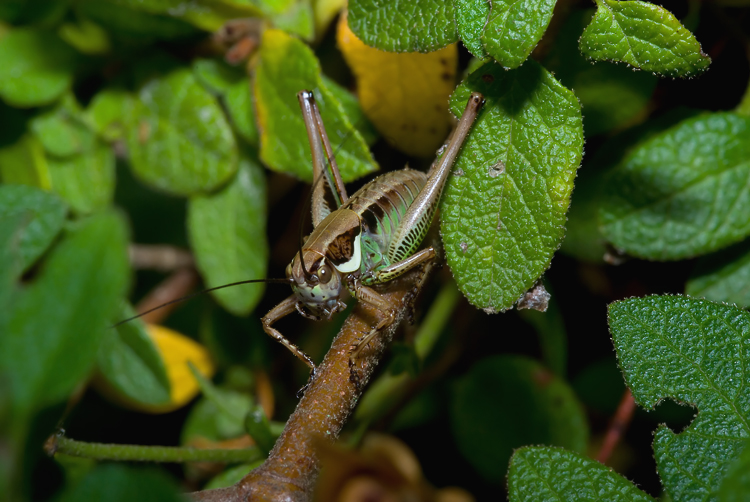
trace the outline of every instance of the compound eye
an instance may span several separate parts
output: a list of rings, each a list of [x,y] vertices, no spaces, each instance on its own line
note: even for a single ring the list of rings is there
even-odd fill
[[[317,275],[321,283],[324,284],[328,283],[331,279],[332,275],[332,272],[328,265],[323,265],[317,269]]]

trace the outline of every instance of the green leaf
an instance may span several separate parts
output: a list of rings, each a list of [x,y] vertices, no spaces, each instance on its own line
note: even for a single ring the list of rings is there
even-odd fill
[[[698,259],[695,269],[686,285],[685,293],[691,296],[700,297],[717,302],[733,303],[742,308],[750,308],[750,241],[746,240],[725,250]]]
[[[502,311],[512,306],[521,295],[530,288],[547,268],[564,235],[564,223],[576,170],[581,161],[583,140],[580,106],[573,93],[563,87],[537,63],[531,61],[516,70],[507,71],[495,63],[486,64],[470,75],[467,81],[459,86],[451,99],[451,111],[460,116],[471,91],[481,91],[487,99],[485,107],[475,124],[449,179],[441,207],[441,229],[449,265],[461,290],[473,304],[490,312]]]
[[[111,464],[103,464],[98,466],[92,471],[78,484],[68,486],[59,499],[59,502],[76,502],[80,501],[95,502],[128,502],[132,501],[147,502],[180,502],[184,500],[180,495],[174,482],[163,473],[150,469],[136,468],[123,465]]]
[[[163,77],[152,79],[143,86],[128,121],[127,140],[133,172],[143,181],[157,188],[179,195],[189,195],[214,190],[229,179],[236,171],[238,162],[237,147],[229,125],[219,105],[213,96],[200,86],[189,69],[179,69]]]
[[[66,206],[62,200],[53,194],[26,185],[0,185],[0,219],[14,218],[18,215],[22,215],[22,230],[19,237],[18,246],[18,252],[21,262],[21,270],[27,270],[46,251],[63,228],[67,211]]]
[[[47,190],[51,189],[51,181],[48,167],[41,142],[35,137],[31,135],[25,135],[12,145],[0,149],[0,173],[5,184],[24,184]]]
[[[644,502],[655,500],[637,488],[629,481],[606,466],[579,454],[559,448],[537,447],[526,447],[516,450],[511,460],[508,476],[508,493],[510,502],[566,500],[624,502],[636,501]]]
[[[491,2],[491,8],[489,18],[481,36],[481,40],[487,52],[505,68],[516,68],[524,62],[542,37],[551,19],[556,0],[496,0]]]
[[[744,189],[750,172],[750,118],[731,113],[716,113],[689,119],[644,143],[633,151],[612,174],[604,190],[600,215],[604,236],[617,247],[635,256],[656,260],[675,260],[712,252],[742,239],[750,233],[750,221],[739,208],[750,205],[750,194]]]
[[[370,146],[374,144],[379,137],[377,130],[364,113],[357,98],[350,92],[323,74],[321,74],[323,87],[329,91],[342,106],[345,115],[362,136],[366,144]]]
[[[108,331],[98,350],[97,359],[97,368],[101,377],[122,396],[137,403],[155,406],[166,404],[170,401],[170,384],[164,362],[156,346],[147,332],[143,323],[138,320],[134,320]],[[133,309],[129,306],[120,310],[117,320],[134,316]]]
[[[0,311],[7,312],[11,310],[14,297],[15,284],[22,273],[22,239],[25,235],[25,229],[29,222],[29,214],[22,212],[5,213],[0,202],[0,263],[4,263],[0,270]],[[0,411],[4,410],[7,403],[5,399],[0,398]],[[0,201],[3,197],[4,189],[0,186]],[[3,480],[3,469],[0,467],[0,480]]]
[[[43,105],[53,102],[69,89],[72,82],[76,61],[76,52],[52,32],[26,29],[16,29],[0,39],[0,97],[8,103],[17,107],[29,107]]]
[[[259,140],[259,134],[255,119],[255,107],[252,100],[250,81],[245,73],[221,61],[212,59],[198,59],[193,62],[193,70],[199,82],[209,91],[223,98],[225,106],[235,130],[240,137],[252,145],[257,145]]]
[[[262,17],[262,11],[250,2],[241,0],[106,0],[106,3],[157,14],[166,14],[187,22],[201,29],[208,31],[215,31],[222,27],[227,21],[240,18]]]
[[[702,52],[700,45],[692,34],[680,24],[673,14],[660,6],[640,1],[596,0],[597,11],[592,21],[580,37],[580,49],[585,56],[594,60],[606,60],[624,62],[637,68],[666,76],[677,77],[694,76],[706,70],[711,61],[709,57]]]
[[[677,434],[663,425],[657,429],[654,442],[655,457],[663,485],[673,500],[707,500],[715,498],[723,477],[740,453],[750,435],[750,389],[747,385],[747,376],[750,372],[750,314],[734,307],[680,296],[653,296],[614,302],[609,308],[610,329],[624,378],[637,403],[651,410],[662,400],[670,397],[680,403],[689,403],[698,409],[698,415],[688,428]]]
[[[60,157],[66,157],[87,152],[93,148],[95,136],[82,120],[78,104],[71,97],[51,111],[36,117],[30,121],[30,129],[40,140],[47,153]]]
[[[254,82],[254,91],[259,126],[263,132],[260,143],[260,158],[271,169],[292,174],[307,181],[312,181],[312,163],[308,139],[296,94],[302,90],[313,90],[331,143],[337,154],[337,161],[344,181],[350,181],[378,169],[362,137],[345,114],[343,106],[323,84],[320,75],[320,66],[310,48],[300,41],[278,30],[269,30],[264,31]]]
[[[296,0],[289,3],[288,7],[281,13],[273,14],[269,16],[275,27],[298,36],[304,40],[312,42],[315,35],[314,14],[312,5],[310,0]]]
[[[469,373],[458,382],[452,393],[450,415],[452,431],[461,452],[486,479],[499,483],[503,483],[507,463],[514,449],[527,444],[540,443],[564,446],[580,452],[585,451],[588,435],[585,412],[568,385],[535,361],[521,356],[493,356],[473,365]]]
[[[135,100],[131,94],[123,90],[114,88],[105,88],[94,96],[84,114],[85,119],[90,126],[100,137],[106,141],[113,141],[124,137],[126,128],[125,117],[131,113],[132,108],[135,104]]]
[[[453,2],[448,0],[417,0],[409,2],[395,2],[388,0],[351,0],[348,4],[348,23],[352,31],[367,45],[391,52],[429,52],[437,50],[457,41],[458,36]]]
[[[62,399],[87,376],[94,362],[99,344],[106,337],[107,328],[125,292],[128,272],[127,239],[123,221],[114,213],[102,213],[82,221],[64,237],[51,253],[32,283],[18,291],[14,310],[2,322],[0,329],[4,334],[0,339],[0,368],[9,375],[25,375],[10,380],[13,398],[20,413],[15,415],[17,420],[23,420],[24,412],[39,406],[54,403]]]
[[[94,148],[87,153],[64,158],[48,157],[48,164],[53,190],[69,203],[72,209],[79,214],[87,214],[105,208],[112,202],[115,188],[115,158],[114,153],[109,145],[96,141]]]
[[[254,405],[254,401],[249,395],[229,390],[214,387],[211,398],[206,397],[201,399],[192,409],[181,432],[181,444],[187,445],[198,439],[206,439],[214,441],[218,441],[240,437],[246,433],[244,423],[245,417]]]
[[[225,95],[224,98],[231,122],[237,134],[251,145],[256,146],[259,142],[259,134],[258,127],[255,120],[255,108],[251,94],[251,87],[249,78],[246,77],[232,86]]]
[[[635,71],[621,65],[591,65],[578,51],[578,40],[585,25],[590,19],[593,10],[574,10],[569,16],[560,31],[545,61],[545,66],[565,86],[574,90],[581,103],[584,114],[584,129],[588,137],[625,126],[645,113],[648,104],[658,81],[657,77],[647,72]]]
[[[208,287],[214,287],[233,282],[244,280],[265,278],[269,251],[266,235],[266,195],[265,178],[262,170],[250,157],[243,157],[236,177],[229,185],[216,194],[191,197],[188,208],[188,229],[192,247],[198,267],[204,277]],[[220,290],[211,293],[221,305],[236,315],[246,315],[253,310],[262,297],[264,284],[249,284]]]
[[[702,112],[690,109],[677,108],[635,127],[626,130],[608,139],[591,155],[587,155],[575,181],[575,188],[566,225],[566,235],[560,251],[573,256],[580,260],[600,263],[609,251],[600,227],[598,215],[603,201],[604,187],[612,170],[618,166],[629,152],[641,143],[688,118],[696,116]]]
[[[730,466],[721,484],[718,495],[719,502],[739,502],[750,499],[750,441],[746,441],[742,454]]]
[[[482,36],[485,26],[489,18],[491,6],[489,0],[476,1],[474,0],[454,0],[456,24],[460,38],[465,47],[477,58],[484,59],[488,56],[480,37]]]

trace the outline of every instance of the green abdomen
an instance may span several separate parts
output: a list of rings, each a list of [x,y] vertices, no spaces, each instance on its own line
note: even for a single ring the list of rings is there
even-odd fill
[[[407,210],[417,195],[426,183],[427,175],[420,171],[405,169],[387,173],[378,177],[364,186],[352,196],[344,206],[356,212],[361,218],[363,225],[361,237],[362,249],[362,260],[360,271],[364,273],[369,270],[375,270],[391,264],[391,259],[388,255],[388,251],[391,241]]]

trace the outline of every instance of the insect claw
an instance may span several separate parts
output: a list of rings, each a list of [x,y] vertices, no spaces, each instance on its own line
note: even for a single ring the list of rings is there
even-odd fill
[[[301,388],[297,391],[296,396],[297,399],[301,399],[303,396],[305,392],[313,382],[316,376],[317,372],[317,367],[313,367],[311,370],[307,383]]]

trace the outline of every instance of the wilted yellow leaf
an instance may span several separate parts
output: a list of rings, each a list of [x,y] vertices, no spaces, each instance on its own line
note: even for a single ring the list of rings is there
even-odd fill
[[[445,139],[450,129],[451,119],[448,110],[448,99],[456,85],[457,47],[453,44],[432,53],[389,53],[367,46],[352,33],[347,24],[346,16],[342,16],[338,24],[337,35],[338,45],[357,81],[358,93],[363,111],[387,141],[400,150],[408,154],[423,157],[432,157]]]
[[[188,362],[192,363],[199,373],[210,379],[215,371],[214,365],[206,348],[189,338],[177,332],[159,325],[147,325],[147,331],[152,338],[162,356],[170,383],[171,389],[170,396],[169,411],[173,410],[185,405],[197,395],[199,391],[198,383],[189,368]]]

